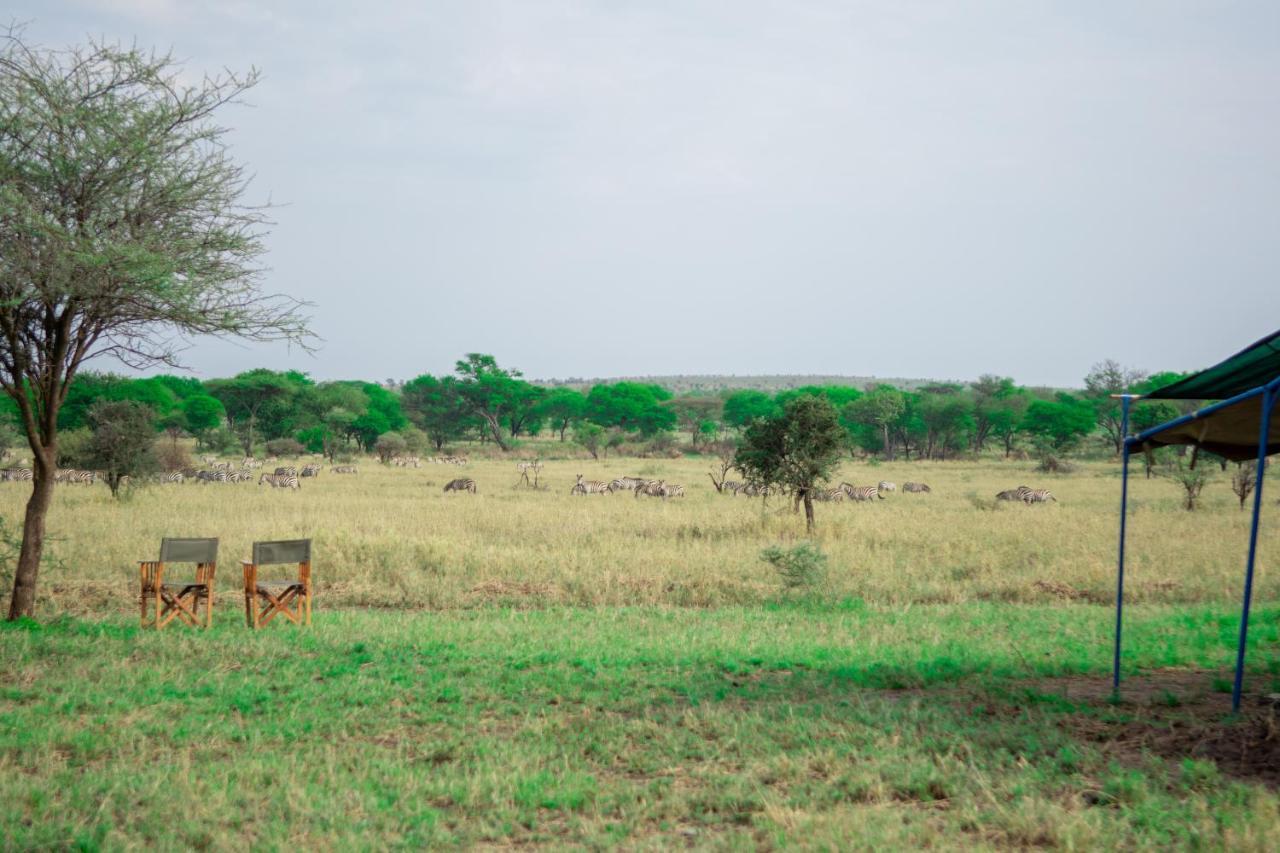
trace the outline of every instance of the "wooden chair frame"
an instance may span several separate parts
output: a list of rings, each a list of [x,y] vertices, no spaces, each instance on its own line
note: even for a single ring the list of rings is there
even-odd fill
[[[248,627],[255,629],[264,626],[280,614],[295,624],[311,625],[312,593],[310,539],[254,543],[252,560],[241,560],[244,577],[245,609]],[[259,582],[259,570],[262,566],[294,564],[299,568],[297,581]]]
[[[161,544],[161,559],[152,561],[140,561],[140,612],[142,628],[153,627],[159,631],[177,619],[192,627],[211,627],[215,598],[214,585],[216,570],[217,539],[166,539]],[[164,574],[170,564],[195,562],[196,571],[194,580],[189,582],[164,583]],[[203,619],[200,613],[202,601],[205,605]]]

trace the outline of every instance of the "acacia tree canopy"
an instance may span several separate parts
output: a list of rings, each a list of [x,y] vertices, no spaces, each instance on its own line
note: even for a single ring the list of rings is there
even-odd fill
[[[27,507],[9,617],[32,616],[57,450],[58,415],[72,380],[84,362],[107,354],[133,367],[176,363],[185,338],[193,334],[306,343],[308,332],[297,301],[262,291],[258,263],[267,221],[264,209],[242,203],[248,176],[225,148],[225,129],[213,120],[221,108],[242,96],[256,82],[256,75],[208,77],[195,86],[184,83],[172,58],[100,43],[60,50],[39,49],[25,43],[21,28],[0,35],[0,387],[17,404],[21,426],[33,453],[33,491]]]

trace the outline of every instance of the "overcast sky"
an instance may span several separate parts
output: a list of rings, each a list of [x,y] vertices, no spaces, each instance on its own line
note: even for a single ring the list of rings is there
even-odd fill
[[[58,47],[98,35],[174,51],[191,73],[258,66],[264,74],[247,107],[226,112],[235,154],[256,173],[252,200],[281,203],[269,242],[270,287],[313,302],[314,329],[325,341],[315,357],[270,347],[198,343],[186,358],[199,376],[225,375],[256,366],[301,368],[318,378],[400,378],[445,371],[466,351],[484,351],[534,377],[699,373],[819,373],[966,379],[991,371],[1031,384],[1076,385],[1092,363],[1106,357],[1154,370],[1201,368],[1280,326],[1280,4],[1273,2],[876,2],[482,2],[182,2],[178,0],[17,0],[8,4],[32,41]]]

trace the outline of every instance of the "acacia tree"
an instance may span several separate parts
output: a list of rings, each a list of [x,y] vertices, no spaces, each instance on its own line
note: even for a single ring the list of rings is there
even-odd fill
[[[818,483],[829,478],[840,458],[845,434],[833,405],[824,397],[805,395],[787,401],[781,415],[753,421],[746,429],[734,463],[751,484],[761,487],[777,486],[791,491],[804,506],[807,532],[812,533],[815,526],[812,493]]]
[[[256,73],[209,78],[194,87],[182,83],[172,58],[104,44],[50,51],[27,44],[20,28],[0,35],[0,386],[18,407],[21,426],[32,451],[33,489],[27,505],[8,618],[32,616],[58,447],[58,415],[72,381],[86,360],[109,355],[132,367],[174,363],[186,337],[203,335],[305,342],[307,332],[296,301],[262,291],[257,260],[263,251],[266,211],[242,203],[248,177],[225,150],[225,129],[214,122],[214,115],[256,83]]]
[[[103,401],[97,402],[90,410],[88,417],[92,432],[84,450],[83,462],[90,467],[102,471],[112,495],[118,498],[123,481],[152,471],[158,466],[155,454],[154,412],[144,404],[133,401]]]

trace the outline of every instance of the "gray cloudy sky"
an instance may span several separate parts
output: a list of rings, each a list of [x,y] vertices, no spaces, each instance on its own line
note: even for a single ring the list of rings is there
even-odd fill
[[[446,370],[464,351],[485,351],[535,377],[679,373],[827,373],[963,378],[993,371],[1035,384],[1077,384],[1092,362],[1108,356],[1154,370],[1202,367],[1280,326],[1280,5],[1273,2],[768,2],[536,2],[262,2],[155,0],[18,0],[11,12],[32,40],[54,47],[98,35],[174,50],[191,72],[257,66],[265,73],[247,108],[228,112],[236,154],[256,172],[255,197],[282,203],[270,241],[270,286],[314,302],[314,328],[326,341],[315,358],[282,349],[199,343],[186,360],[203,377],[264,365],[305,369],[318,378],[398,378]]]

